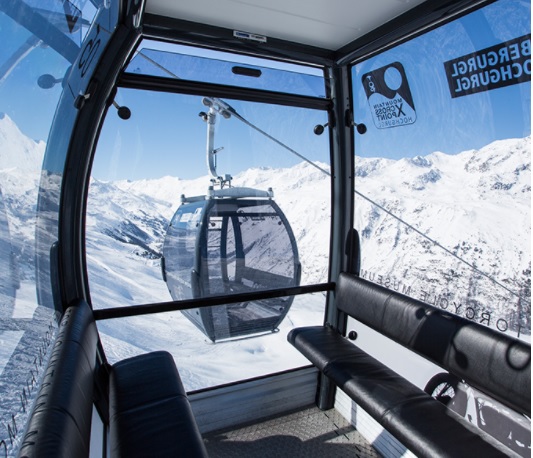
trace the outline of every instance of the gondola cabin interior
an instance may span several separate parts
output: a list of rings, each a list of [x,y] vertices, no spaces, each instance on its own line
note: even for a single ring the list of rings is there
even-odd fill
[[[222,457],[303,456],[420,457],[531,456],[531,6],[529,0],[387,0],[379,1],[134,0],[14,0],[0,3],[0,267],[0,457],[14,457]]]

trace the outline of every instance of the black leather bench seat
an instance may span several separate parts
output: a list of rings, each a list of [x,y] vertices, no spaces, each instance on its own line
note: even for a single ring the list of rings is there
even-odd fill
[[[421,457],[471,457],[475,456],[492,457],[508,456],[508,450],[482,431],[475,433],[472,426],[464,419],[448,409],[416,386],[344,338],[333,329],[323,326],[295,328],[289,334],[288,339],[307,358],[360,406],[407,447]]]
[[[42,457],[66,458],[89,456],[94,377],[98,334],[91,310],[85,302],[81,302],[74,307],[70,307],[63,315],[37,399],[27,427],[23,442],[19,451],[19,458]]]
[[[95,385],[101,388],[109,386],[109,456],[133,458],[140,457],[172,457],[201,458],[208,456],[172,355],[166,352],[155,352],[141,355],[121,361],[112,366],[103,365],[99,368],[109,367],[109,379],[101,374],[108,373],[97,368],[97,349],[99,338],[92,310],[85,301],[80,301],[68,308],[63,315],[47,368],[28,425],[19,454],[20,458],[56,458],[89,457],[92,420],[94,402],[102,393],[96,394]],[[104,377],[106,382],[94,383]],[[107,399],[107,390],[103,389],[104,395]]]
[[[141,355],[121,361],[112,366],[110,376],[110,444],[111,456],[116,457],[208,457],[192,411],[172,356],[168,352],[160,351]]]
[[[531,391],[530,346],[509,336],[372,283],[351,274],[341,273],[335,287],[336,306],[340,311],[441,367],[512,409],[528,416],[531,412]],[[421,457],[475,457],[518,456],[511,450],[449,409],[416,386],[362,350],[330,326],[310,326],[290,330],[288,340],[338,387],[415,454]]]

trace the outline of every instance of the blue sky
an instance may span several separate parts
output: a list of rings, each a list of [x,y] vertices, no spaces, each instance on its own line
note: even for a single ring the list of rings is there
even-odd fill
[[[50,124],[54,114],[56,105],[62,89],[61,84],[57,84],[53,89],[44,90],[37,85],[38,78],[44,74],[51,74],[57,78],[62,78],[69,64],[66,60],[49,47],[37,46],[28,56],[20,61],[4,79],[0,81],[0,111],[8,114],[15,122],[26,136],[38,140],[46,140],[49,133]],[[6,34],[10,39],[3,41],[0,51],[0,65],[4,64],[30,36],[29,32],[16,26],[11,19],[7,19],[4,15],[0,13],[0,31],[2,35]]]
[[[529,136],[531,131],[531,83],[524,83],[451,99],[444,68],[445,62],[530,33],[530,1],[505,0],[490,5],[483,10],[475,12],[443,27],[428,33],[355,66],[352,73],[354,84],[354,105],[356,122],[365,122],[369,131],[363,136],[356,136],[356,155],[397,158],[403,156],[425,155],[437,151],[453,154],[469,149],[477,149],[497,139]],[[388,65],[393,62],[402,62],[409,83],[416,111],[416,120],[413,124],[385,129],[378,129],[374,124],[370,107],[362,87],[361,76],[372,70]]]
[[[356,134],[356,155],[397,158],[428,154],[437,150],[453,155],[466,149],[479,148],[496,139],[528,136],[531,129],[531,90],[529,82],[452,99],[447,85],[443,63],[450,60],[530,33],[530,1],[503,0],[439,29],[430,32],[353,67],[355,121],[367,124],[368,132],[363,136]],[[197,114],[206,110],[199,97],[174,95],[119,89],[116,101],[130,107],[133,116],[127,121],[120,120],[111,107],[104,125],[93,172],[96,177],[103,179],[139,179],[173,175],[188,178],[206,174],[205,149],[206,127]],[[36,81],[41,74],[49,73],[60,79],[69,64],[48,48],[36,48],[0,85],[0,111],[7,113],[28,137],[46,140],[61,86],[46,90],[38,87]],[[313,126],[327,122],[324,112],[233,101],[228,101],[248,120],[311,160],[329,161],[327,131],[320,137],[313,134]],[[220,156],[219,172],[235,174],[252,166],[286,167],[299,163],[299,159],[232,118],[218,121],[216,146],[225,147]],[[415,106],[416,120],[413,124],[385,129],[377,129],[361,80],[362,75],[392,63],[399,62],[403,65]],[[1,63],[25,38],[10,31],[10,20],[0,16],[0,28],[12,38],[0,51]]]
[[[94,176],[101,179],[124,179],[155,178],[167,175],[188,179],[206,175],[206,147],[207,125],[199,116],[200,111],[206,112],[207,108],[202,103],[202,97],[120,89],[117,99],[119,104],[126,104],[133,113],[129,120],[121,120],[112,109],[102,131],[93,169]],[[319,111],[230,100],[224,99],[242,116],[301,154],[314,160],[329,162],[328,135],[316,136],[313,132],[314,125],[327,122],[327,113]],[[224,148],[218,154],[218,174],[235,174],[252,167],[289,167],[301,162],[299,158],[250,128],[234,117],[227,120],[218,115],[215,138],[215,148]]]

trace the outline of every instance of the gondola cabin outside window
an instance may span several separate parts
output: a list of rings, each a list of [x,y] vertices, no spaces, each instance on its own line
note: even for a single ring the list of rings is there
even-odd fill
[[[131,117],[122,120],[115,109],[108,110],[94,158],[87,208],[86,240],[87,264],[92,302],[94,309],[255,293],[327,282],[330,221],[329,143],[327,137],[313,134],[314,125],[327,123],[327,110],[228,98],[118,87],[116,104],[130,109]],[[171,351],[178,362],[186,390],[193,390],[297,367],[307,363],[286,341],[287,331],[299,322],[322,323],[325,304],[325,292],[298,296],[268,297],[209,307],[193,307],[185,311],[97,322],[107,357],[113,361],[157,347]],[[169,84],[183,80],[219,84],[323,98],[326,90],[321,70],[255,60],[231,62],[228,55],[146,41],[128,64],[125,78],[142,82],[156,76]]]

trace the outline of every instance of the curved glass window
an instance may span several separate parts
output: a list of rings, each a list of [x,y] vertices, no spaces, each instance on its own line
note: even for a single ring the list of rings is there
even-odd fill
[[[0,53],[0,270],[2,279],[0,285],[0,455],[16,456],[24,431],[24,425],[39,387],[53,341],[59,315],[53,300],[52,287],[53,279],[49,276],[53,242],[44,247],[38,241],[43,217],[47,222],[49,231],[47,236],[57,241],[57,204],[47,215],[38,214],[38,200],[44,197],[43,190],[52,187],[58,190],[61,178],[43,171],[43,160],[49,141],[49,134],[63,89],[63,78],[76,57],[83,39],[97,11],[93,4],[82,0],[74,2],[36,1],[4,1],[0,6],[0,33],[2,45]]]

